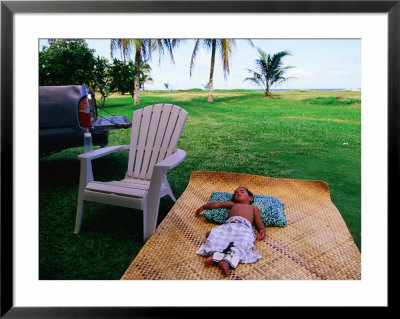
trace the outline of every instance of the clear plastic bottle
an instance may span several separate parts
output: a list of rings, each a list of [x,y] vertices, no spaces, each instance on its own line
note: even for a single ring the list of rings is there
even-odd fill
[[[93,150],[92,139],[91,133],[90,133],[88,129],[86,129],[86,131],[84,135],[84,153],[91,152]]]

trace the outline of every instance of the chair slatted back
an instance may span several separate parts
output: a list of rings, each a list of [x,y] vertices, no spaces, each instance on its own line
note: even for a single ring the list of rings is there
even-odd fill
[[[188,114],[185,110],[175,105],[169,104],[157,104],[150,105],[138,110],[133,113],[132,127],[127,176],[138,179],[150,180],[152,175],[154,165],[164,159],[175,151]]]

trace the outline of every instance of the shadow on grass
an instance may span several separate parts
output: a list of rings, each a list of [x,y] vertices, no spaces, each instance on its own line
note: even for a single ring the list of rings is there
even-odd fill
[[[207,102],[208,97],[195,97],[190,100],[193,102],[200,103],[204,102],[207,105],[213,105],[217,103],[234,103],[232,102],[238,103],[242,101],[246,100],[250,98],[254,98],[254,94],[240,94],[242,95],[222,96],[214,96],[213,99],[213,103],[211,103]]]
[[[57,159],[43,162],[39,162],[39,184],[46,183],[56,183],[69,184],[79,182],[80,162],[75,158],[64,158],[62,159]]]
[[[77,157],[72,155],[70,156],[67,155],[62,157],[58,157],[48,158],[39,162],[39,182],[63,184],[79,184],[80,166],[80,162]],[[128,156],[127,152],[117,152],[119,153],[109,155],[92,161],[92,168],[95,181],[96,180],[107,181],[113,179],[123,179],[128,165]]]
[[[139,243],[143,241],[143,211],[124,207],[88,202],[85,206],[85,216],[82,225],[82,231],[89,236],[96,236],[111,238],[118,240],[132,240]],[[157,223],[157,227],[166,216],[174,204],[174,202],[167,196],[160,200],[160,204]]]

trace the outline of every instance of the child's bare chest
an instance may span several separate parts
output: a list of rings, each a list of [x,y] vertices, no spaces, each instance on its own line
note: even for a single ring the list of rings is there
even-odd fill
[[[253,208],[251,205],[243,204],[235,204],[231,209],[229,213],[228,218],[235,216],[240,216],[245,218],[251,222],[252,224],[253,220]]]

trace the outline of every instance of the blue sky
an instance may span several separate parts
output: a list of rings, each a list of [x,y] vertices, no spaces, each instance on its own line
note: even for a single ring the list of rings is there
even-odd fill
[[[247,40],[237,39],[236,44],[230,57],[230,73],[225,81],[223,74],[221,60],[217,53],[214,75],[214,89],[259,89],[256,85],[249,82],[242,82],[248,75],[247,69],[253,69],[255,65],[254,61],[258,56],[256,46],[271,54],[287,49],[292,55],[284,58],[284,65],[295,66],[287,72],[287,76],[292,76],[297,78],[272,87],[275,89],[344,89],[361,88],[361,39],[252,39],[255,47],[251,46]],[[198,52],[192,77],[189,74],[190,61],[194,45],[194,39],[188,39],[180,44],[174,51],[175,64],[171,62],[169,54],[162,55],[160,64],[158,52],[154,52],[150,64],[152,68],[151,76],[154,80],[154,84],[146,84],[145,89],[165,89],[164,83],[169,83],[170,88],[177,89],[203,88],[208,81],[209,76],[211,52],[203,49]],[[103,56],[111,61],[110,52],[110,39],[86,39],[89,47],[95,50],[95,55]],[[47,42],[42,40],[40,43],[40,47]],[[116,53],[115,57],[120,58],[120,54]]]

